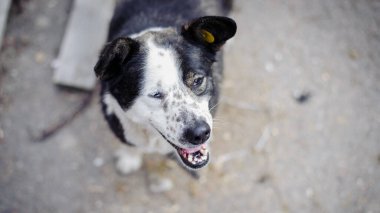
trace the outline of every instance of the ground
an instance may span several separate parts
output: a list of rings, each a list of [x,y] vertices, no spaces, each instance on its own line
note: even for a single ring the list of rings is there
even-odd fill
[[[238,31],[235,40],[225,47],[225,77],[222,100],[219,105],[214,136],[211,165],[201,171],[201,179],[194,180],[173,162],[154,155],[146,156],[143,169],[125,177],[116,172],[113,156],[120,144],[109,130],[101,114],[97,96],[92,101],[89,107],[70,124],[44,142],[35,142],[33,136],[70,114],[86,94],[55,86],[52,82],[52,63],[57,55],[72,1],[44,0],[23,1],[23,12],[13,10],[9,19],[1,54],[0,93],[0,212],[231,212],[380,212],[380,0],[332,0],[286,1],[236,0],[232,16],[237,21]],[[152,172],[173,180],[173,189],[163,193],[154,193],[148,188]]]

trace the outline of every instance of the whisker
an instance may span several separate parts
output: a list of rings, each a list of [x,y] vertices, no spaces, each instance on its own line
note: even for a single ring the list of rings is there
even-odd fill
[[[222,121],[213,121],[214,124],[228,124],[228,122]]]
[[[213,122],[220,123],[228,123],[228,121],[220,119],[213,119]]]
[[[220,102],[217,103],[208,110],[211,110],[213,109],[220,104]]]
[[[225,120],[217,118],[213,118],[213,121],[225,121]]]
[[[224,127],[228,126],[228,123],[223,123],[217,122],[215,123],[214,121],[213,126],[215,127],[216,126],[221,127],[225,128]]]

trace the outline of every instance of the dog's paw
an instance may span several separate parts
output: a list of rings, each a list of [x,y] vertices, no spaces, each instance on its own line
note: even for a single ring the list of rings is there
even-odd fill
[[[116,167],[117,171],[121,174],[126,175],[138,170],[142,165],[142,155],[139,153],[130,152],[124,149],[120,149],[122,150],[118,150],[115,154],[116,162]]]

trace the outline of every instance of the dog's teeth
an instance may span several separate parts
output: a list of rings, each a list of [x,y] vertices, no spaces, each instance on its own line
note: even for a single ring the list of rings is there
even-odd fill
[[[203,156],[207,155],[208,154],[208,150],[206,149],[203,150],[202,148],[200,151]]]
[[[189,162],[192,162],[193,160],[193,156],[189,154],[187,158]]]
[[[206,157],[205,155],[201,157],[202,161],[205,161],[207,159],[207,155]]]

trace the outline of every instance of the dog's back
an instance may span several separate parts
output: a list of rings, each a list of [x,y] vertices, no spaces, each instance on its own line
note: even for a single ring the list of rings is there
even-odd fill
[[[232,7],[232,0],[122,0],[116,8],[111,22],[108,36],[108,40],[110,41],[115,38],[140,32],[146,29],[159,26],[162,27],[176,26],[198,17],[209,15],[217,15],[226,16],[230,11]]]

